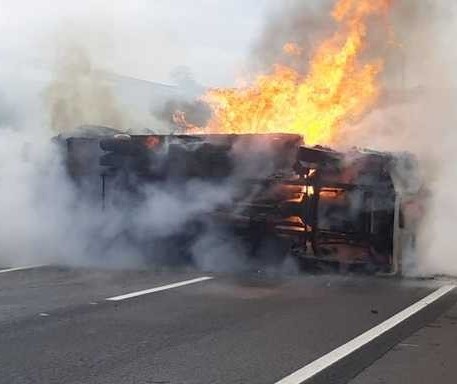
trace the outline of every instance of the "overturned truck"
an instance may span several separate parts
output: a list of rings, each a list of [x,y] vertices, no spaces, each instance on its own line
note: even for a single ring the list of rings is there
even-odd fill
[[[303,268],[324,264],[362,266],[368,270],[392,274],[401,273],[403,248],[414,245],[415,229],[420,215],[409,214],[414,210],[407,207],[418,205],[420,186],[417,175],[417,165],[414,157],[406,153],[388,153],[356,149],[343,153],[319,146],[309,147],[303,145],[301,136],[284,134],[246,135],[134,135],[105,133],[91,136],[60,138],[66,147],[68,172],[79,186],[91,184],[97,190],[103,205],[133,198],[141,201],[141,190],[150,186],[173,185],[176,189],[188,182],[201,182],[231,190],[228,199],[224,199],[200,220],[213,225],[224,225],[245,240],[253,260],[261,260],[267,248],[278,253],[278,258],[288,255],[294,257]],[[279,248],[270,245],[281,244]]]

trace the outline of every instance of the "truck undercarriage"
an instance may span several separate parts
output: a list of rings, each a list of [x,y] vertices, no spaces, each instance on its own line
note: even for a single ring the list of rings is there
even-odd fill
[[[401,271],[401,252],[405,234],[414,235],[405,227],[402,206],[406,198],[405,190],[398,176],[398,168],[408,168],[411,174],[414,170],[416,160],[409,154],[396,154],[354,149],[344,153],[317,146],[312,148],[303,146],[301,136],[281,134],[251,135],[118,135],[60,138],[66,146],[68,172],[78,185],[91,185],[94,192],[97,188],[104,206],[142,199],[141,191],[146,186],[172,185],[177,188],[190,181],[200,181],[230,190],[230,198],[223,201],[202,218],[196,218],[184,231],[188,234],[198,232],[198,221],[228,227],[245,240],[253,259],[262,260],[267,249],[292,256],[304,267],[319,263],[335,263],[341,265],[361,265],[371,270],[395,274]],[[273,243],[282,245],[275,249]]]

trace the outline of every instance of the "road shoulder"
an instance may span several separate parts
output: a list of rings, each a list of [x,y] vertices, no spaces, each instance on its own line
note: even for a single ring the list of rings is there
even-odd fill
[[[424,383],[454,384],[457,379],[457,366],[455,362],[455,352],[457,345],[457,303],[437,319],[429,323],[409,337],[398,344],[386,354],[352,380],[350,384],[405,384],[412,383],[417,384]]]

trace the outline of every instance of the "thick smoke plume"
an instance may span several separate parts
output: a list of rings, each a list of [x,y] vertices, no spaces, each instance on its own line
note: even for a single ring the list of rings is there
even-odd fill
[[[83,124],[101,125],[123,130],[129,128],[129,115],[120,105],[104,73],[95,69],[89,53],[78,45],[71,44],[58,48],[59,58],[52,76],[42,91],[22,99],[23,93],[19,89],[28,85],[2,78],[2,85],[8,84],[17,91],[1,97],[0,112],[0,212],[3,222],[0,232],[0,266],[57,263],[76,265],[101,265],[105,267],[136,267],[151,263],[162,265],[164,261],[179,261],[178,249],[170,249],[168,238],[175,233],[183,232],[191,220],[212,210],[218,204],[227,201],[229,189],[203,183],[189,183],[178,188],[171,185],[143,189],[145,201],[141,206],[128,204],[102,209],[98,177],[90,180],[92,193],[86,194],[69,178],[65,164],[65,145],[54,140],[55,135],[88,134],[74,129]],[[200,267],[224,269],[224,260],[216,261],[228,240],[218,240],[218,252],[209,257],[200,244],[197,262]],[[204,239],[215,238],[210,232],[205,232]],[[98,128],[90,134],[100,133]],[[212,239],[211,246],[217,243]]]
[[[396,0],[391,2],[391,10],[387,20],[372,20],[365,56],[377,55],[385,59],[381,82],[382,94],[375,108],[356,124],[349,124],[342,127],[337,146],[344,147],[358,146],[381,150],[410,151],[418,157],[423,177],[423,186],[416,189],[423,200],[418,215],[424,214],[414,253],[408,252],[405,262],[406,272],[414,274],[457,274],[457,259],[453,251],[453,223],[457,218],[457,200],[455,190],[457,185],[456,160],[457,147],[456,132],[457,115],[454,102],[457,97],[455,67],[457,60],[457,48],[454,41],[457,6],[451,2],[443,0]],[[316,46],[322,38],[331,34],[333,24],[328,16],[334,1],[314,2],[288,1],[270,17],[261,37],[254,45],[251,60],[253,71],[268,71],[273,64],[289,59],[282,54],[283,45],[287,42],[295,43],[304,48],[300,52],[300,67],[309,60]],[[411,175],[403,172],[402,177],[408,179]]]
[[[193,219],[205,215],[217,205],[230,200],[230,188],[204,183],[187,183],[178,187],[173,185],[145,188],[142,193],[146,201],[140,205],[101,207],[98,178],[92,180],[93,194],[86,196],[69,179],[65,166],[65,149],[53,140],[54,135],[82,134],[75,129],[80,125],[107,126],[123,132],[136,127],[157,129],[147,124],[154,120],[139,116],[134,104],[147,105],[142,109],[150,115],[154,106],[150,104],[149,83],[131,77],[141,77],[163,81],[173,68],[185,63],[185,49],[168,29],[170,25],[181,25],[183,18],[178,17],[179,23],[174,22],[177,15],[175,5],[169,6],[167,1],[155,2],[154,10],[168,15],[169,19],[159,25],[160,16],[152,16],[158,24],[152,23],[148,2],[139,1],[131,7],[120,1],[89,0],[78,4],[71,1],[51,2],[39,12],[31,1],[21,1],[0,4],[0,29],[4,43],[0,53],[3,63],[0,71],[0,213],[4,221],[0,231],[0,266],[49,263],[82,264],[98,264],[106,266],[137,266],[173,255],[166,237],[186,230]],[[221,230],[213,231],[209,228],[195,247],[196,262],[200,267],[224,269],[236,265],[230,252],[233,248],[230,235]],[[143,86],[144,96],[131,92],[130,84]],[[24,36],[17,45],[10,36]],[[207,14],[217,11],[217,7],[211,7]],[[118,71],[127,76],[113,75]],[[12,24],[5,19],[9,15]]]
[[[456,133],[457,115],[455,107],[456,89],[456,78],[454,68],[457,61],[457,48],[449,38],[455,34],[456,6],[446,1],[405,1],[394,2],[393,17],[393,26],[399,46],[391,50],[386,66],[385,87],[394,91],[384,96],[385,107],[374,111],[357,126],[351,128],[349,137],[353,140],[353,144],[400,151],[405,150],[411,151],[418,157],[422,170],[424,183],[421,195],[426,196],[420,209],[424,215],[419,232],[416,250],[407,262],[411,274],[457,274],[457,260],[453,251],[453,223],[457,218],[457,208],[455,188],[457,184],[456,169],[457,138]],[[395,100],[395,93],[402,95]]]
[[[106,126],[121,130],[125,130],[129,128],[128,112],[122,108],[112,89],[112,85],[109,81],[107,74],[94,67],[90,55],[83,46],[65,40],[63,47],[58,47],[56,58],[56,65],[52,81],[46,91],[46,101],[50,115],[50,126],[56,133],[60,133],[72,130],[76,127],[87,124]]]
[[[9,266],[29,264],[60,263],[74,265],[101,265],[105,267],[136,267],[146,265],[173,265],[191,261],[204,270],[232,271],[246,268],[244,246],[225,228],[215,225],[205,217],[219,206],[230,204],[235,193],[234,188],[239,178],[248,177],[244,166],[223,184],[203,181],[169,182],[140,188],[141,201],[127,194],[116,196],[114,188],[108,189],[108,197],[104,209],[101,198],[99,173],[87,179],[89,185],[78,185],[69,177],[66,165],[66,148],[64,139],[68,135],[83,136],[103,133],[105,128],[94,125],[92,131],[74,129],[83,123],[95,123],[121,129],[128,118],[114,97],[113,90],[100,74],[92,69],[88,53],[74,48],[64,55],[43,94],[37,96],[43,103],[43,110],[38,111],[30,122],[24,122],[7,102],[3,103],[0,130],[0,144],[4,149],[0,155],[0,215],[5,218],[5,224],[0,231],[1,256],[0,265]],[[255,148],[237,148],[243,153],[259,149]],[[93,165],[97,167],[99,158],[95,156]],[[262,158],[262,170],[268,159]],[[258,165],[255,172],[259,174]]]
[[[296,57],[284,56],[283,48],[286,43],[293,43],[300,47],[300,65],[299,70],[302,71],[311,55],[323,38],[327,37],[332,34],[334,25],[330,20],[329,16],[334,4],[334,0],[312,1],[289,0],[283,2],[267,17],[262,34],[259,39],[252,44],[252,51],[250,57],[250,71],[254,73],[270,71],[273,65],[280,63],[285,60],[288,65],[293,65],[297,62]]]
[[[53,44],[56,31],[49,28],[46,44],[40,41],[34,49],[49,53],[52,76],[39,74],[41,85],[30,95],[28,78],[19,79],[17,68],[2,72],[0,95],[0,213],[4,223],[0,232],[1,253],[0,264],[9,265],[52,262],[90,263],[111,261],[119,265],[143,263],[144,250],[129,241],[130,231],[140,238],[160,238],[185,227],[192,218],[205,214],[216,206],[231,200],[231,193],[222,193],[221,186],[202,184],[185,185],[179,192],[171,186],[144,191],[147,198],[147,210],[138,209],[125,212],[111,209],[102,214],[99,199],[84,200],[67,178],[60,150],[50,140],[58,132],[65,132],[80,124],[108,125],[121,130],[129,129],[134,117],[115,97],[102,69],[111,69],[107,59],[101,61],[99,55],[117,52],[117,68],[131,68],[133,61],[125,59],[133,57],[143,66],[136,73],[146,73],[146,67],[163,75],[183,61],[183,49],[177,45],[177,39],[164,39],[164,30],[158,29],[150,42],[139,32],[130,34],[121,28],[109,43],[101,45],[92,41],[98,33],[116,30],[116,14],[109,20],[96,16],[87,17],[92,11],[86,13],[76,41]],[[381,52],[386,59],[382,80],[384,92],[377,107],[357,124],[345,127],[339,146],[357,145],[383,150],[408,150],[418,155],[425,177],[425,215],[411,272],[425,274],[457,274],[457,261],[453,252],[453,223],[457,220],[456,177],[457,141],[455,130],[457,114],[453,101],[457,95],[454,70],[457,59],[454,45],[456,5],[446,0],[392,0],[392,9],[388,24],[373,21],[373,33],[366,55]],[[265,28],[259,39],[254,42],[250,62],[253,72],[266,71],[273,64],[287,59],[282,53],[283,46],[287,41],[303,46],[300,59],[305,63],[321,39],[331,34],[333,23],[328,17],[333,1],[284,1],[267,19]],[[194,246],[197,262],[211,269],[222,262],[213,255],[242,254],[239,245],[222,229],[217,228],[204,234]],[[201,66],[198,74],[222,72],[214,65]],[[132,51],[132,38],[135,34],[142,43],[140,49]],[[239,267],[239,260],[230,259],[226,264],[227,268]],[[65,19],[76,22],[71,8]],[[110,4],[100,1],[102,11],[110,8]],[[18,46],[13,51],[27,51],[31,48]],[[201,63],[208,60],[199,52],[198,56]],[[155,52],[144,58],[139,52]],[[204,112],[196,116],[197,120],[206,117]]]
[[[20,131],[12,125],[3,125],[0,130],[0,144],[3,149],[0,155],[0,184],[2,188],[0,196],[0,215],[4,218],[0,234],[1,251],[0,265],[22,265],[26,264],[59,263],[78,265],[99,265],[115,267],[125,266],[134,267],[150,264],[159,265],[183,262],[183,257],[193,258],[200,268],[222,270],[239,266],[240,252],[231,254],[234,242],[229,234],[213,229],[209,224],[191,254],[186,248],[186,236],[190,233],[195,222],[204,223],[205,215],[213,211],[218,205],[230,203],[232,195],[231,186],[196,181],[177,184],[171,183],[141,188],[141,204],[122,195],[120,204],[108,204],[103,210],[98,177],[90,178],[90,191],[83,186],[78,186],[69,178],[65,165],[65,147],[51,140],[49,128]]]

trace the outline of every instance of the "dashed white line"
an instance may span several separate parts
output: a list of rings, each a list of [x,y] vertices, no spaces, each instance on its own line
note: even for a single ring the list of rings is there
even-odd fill
[[[112,301],[119,301],[128,299],[148,294],[162,291],[176,288],[205,281],[213,279],[213,277],[206,276],[188,280],[174,283],[145,290],[134,292],[126,294],[108,298],[105,300]]]
[[[10,272],[26,270],[38,268],[46,266],[47,265],[34,265],[32,266],[27,266],[17,267],[5,269],[0,269],[0,274],[2,273],[6,273]]]
[[[324,370],[372,341],[393,328],[450,292],[457,287],[454,285],[447,285],[440,288],[424,298],[378,325],[330,352],[277,382],[274,384],[302,384]]]

